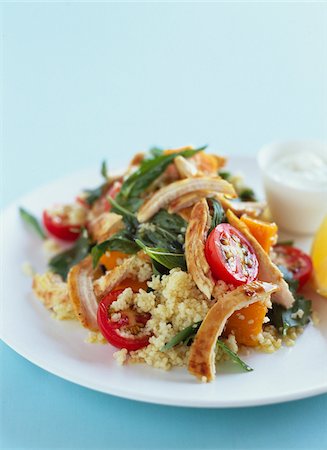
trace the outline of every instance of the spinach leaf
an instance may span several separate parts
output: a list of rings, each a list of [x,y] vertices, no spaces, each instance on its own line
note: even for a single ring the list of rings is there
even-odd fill
[[[231,177],[232,176],[230,172],[226,171],[218,171],[218,175],[225,180],[229,181]]]
[[[178,333],[167,343],[162,347],[161,351],[169,350],[180,343],[189,344],[190,340],[194,338],[202,322],[201,320],[200,322],[193,323],[195,324],[189,326],[182,330]]]
[[[184,345],[190,345],[194,338],[202,322],[202,321],[193,324],[189,326],[182,330],[178,333],[167,343],[162,347],[161,351],[166,351],[181,343],[184,343]],[[248,371],[252,371],[253,369],[247,365],[244,361],[241,360],[237,354],[230,350],[228,346],[220,340],[218,338],[216,346],[222,349],[228,356],[231,360],[239,365],[243,370]]]
[[[304,326],[309,322],[312,312],[312,304],[311,300],[306,299],[302,296],[297,294],[299,283],[294,277],[292,273],[283,266],[278,266],[282,273],[284,278],[288,285],[290,290],[294,297],[295,301],[292,307],[288,309],[286,309],[281,305],[274,303],[268,312],[268,316],[272,325],[274,325],[280,334],[285,335],[290,327]]]
[[[106,161],[105,160],[102,162],[101,169],[101,174],[106,181],[108,178],[108,173]]]
[[[55,273],[59,274],[65,281],[71,267],[75,265],[87,256],[89,252],[90,245],[88,235],[86,230],[83,230],[82,234],[72,247],[65,251],[58,254],[51,258],[48,264],[50,270]]]
[[[299,281],[295,279],[291,271],[290,271],[285,267],[281,265],[278,265],[278,267],[282,273],[284,279],[287,283],[292,294],[295,295],[299,287]]]
[[[221,348],[228,356],[234,363],[238,364],[240,368],[241,368],[245,371],[253,371],[253,369],[249,366],[235,353],[231,350],[229,348],[226,344],[219,340],[217,342],[217,346]]]
[[[150,222],[139,227],[137,238],[143,242],[147,247],[158,247],[163,248],[172,253],[184,253],[183,244],[184,246],[185,234],[187,223],[181,217],[176,214],[170,214],[165,210],[160,210],[153,218]]]
[[[214,199],[208,199],[211,204],[213,212],[212,216],[211,225],[210,229],[208,234],[210,234],[213,229],[219,224],[223,222],[225,217],[225,212],[221,204],[218,200]]]
[[[167,268],[177,267],[180,263],[182,268],[186,267],[183,247],[187,223],[181,217],[175,214],[170,214],[164,210],[159,211],[150,222],[140,225],[136,217],[132,212],[121,205],[117,200],[110,199],[112,206],[112,211],[122,215],[124,223],[126,228],[119,232],[100,244],[96,245],[92,248],[92,255],[94,268],[98,264],[100,257],[108,250],[112,250],[121,251],[128,254],[134,254],[139,250],[139,246],[136,242],[137,239],[146,247],[156,251],[160,250],[160,255],[152,258],[154,260],[160,258],[167,259],[165,264],[157,260],[156,270],[162,274],[165,273]],[[172,260],[171,253],[175,254]],[[167,261],[168,256],[170,262]]]
[[[290,327],[305,326],[310,320],[312,312],[312,304],[311,300],[306,299],[302,296],[296,296],[295,301],[292,307],[288,309],[286,309],[281,305],[274,303],[268,313],[268,316],[270,320],[270,323],[276,327],[280,334],[286,335],[287,331]]]
[[[35,216],[34,216],[26,210],[20,206],[19,211],[20,215],[24,222],[30,226],[42,239],[46,239],[47,237],[40,223]]]
[[[253,189],[252,189],[248,187],[243,187],[238,193],[238,195],[241,201],[246,201],[244,202],[251,201],[257,201],[257,199]]]
[[[176,267],[180,267],[184,272],[186,269],[186,264],[185,257],[184,253],[174,253],[168,252],[164,249],[156,247],[155,248],[151,248],[145,245],[138,239],[134,240],[144,252],[150,256],[152,260],[156,261],[160,264],[168,269],[172,269]]]
[[[136,231],[139,225],[139,223],[134,213],[127,209],[123,206],[119,204],[117,200],[112,198],[109,198],[110,204],[111,202],[112,207],[111,211],[116,213],[122,216],[127,229],[130,233],[136,233]]]
[[[166,230],[176,234],[180,234],[184,228],[184,233],[187,226],[187,222],[180,216],[176,214],[170,214],[167,210],[161,209],[153,218],[151,222],[156,225],[166,229]]]
[[[103,184],[98,187],[93,189],[86,189],[83,191],[87,194],[85,198],[86,203],[90,206],[92,206],[95,202],[97,200],[101,197],[104,192],[104,191],[106,184]]]
[[[152,158],[148,158],[142,161],[138,169],[125,180],[123,184],[120,192],[117,197],[119,197],[118,201],[120,202],[121,197],[125,198],[134,197],[138,197],[155,179],[159,177],[171,162],[172,162],[177,155],[173,153],[171,154],[161,154]],[[182,151],[178,154],[187,158],[193,156],[198,152],[203,150],[207,147],[205,146],[198,149],[191,149]]]
[[[91,251],[93,267],[96,268],[102,255],[107,251],[119,251],[123,253],[130,254],[136,254],[139,250],[139,246],[135,242],[132,236],[125,229],[116,233],[107,240],[101,243],[94,246]]]
[[[149,152],[152,158],[163,155],[163,151],[165,151],[161,148],[157,147],[153,147],[151,148],[150,148]]]
[[[287,246],[294,246],[294,241],[292,240],[286,240],[284,241],[278,241],[276,245]]]

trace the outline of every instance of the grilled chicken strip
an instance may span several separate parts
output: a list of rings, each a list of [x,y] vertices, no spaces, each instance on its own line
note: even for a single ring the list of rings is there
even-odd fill
[[[271,260],[271,259],[251,233],[245,223],[240,220],[232,211],[228,210],[227,213],[227,218],[229,223],[236,228],[246,237],[253,247],[255,251],[259,264],[258,279],[268,282],[276,284],[279,289],[272,297],[272,301],[281,305],[288,309],[294,304],[294,298],[289,289],[288,285],[284,279],[282,274],[276,265]]]
[[[208,205],[206,200],[204,199],[195,204],[192,211],[186,232],[185,241],[185,254],[188,271],[191,275],[195,283],[201,292],[210,300],[215,283],[205,256],[205,243],[210,225],[211,218],[210,217]]]
[[[174,159],[174,163],[176,167],[179,174],[180,178],[192,178],[194,177],[203,175],[201,171],[199,171],[193,162],[187,159],[182,156],[178,156]]]
[[[246,214],[252,217],[257,217],[261,215],[266,207],[266,202],[254,202],[232,201],[221,194],[217,194],[217,201],[218,199],[225,210],[229,209],[233,211],[236,216],[241,216],[242,214]]]
[[[138,254],[134,255],[129,258],[125,259],[123,263],[111,270],[101,277],[94,281],[93,285],[96,297],[100,300],[111,291],[116,287],[124,280],[130,277],[136,273],[138,273],[138,277],[139,281],[145,281],[151,278],[152,274],[152,269],[150,264],[149,259],[143,252],[139,252]]]
[[[192,206],[199,201],[204,198],[207,198],[216,197],[216,193],[211,191],[207,191],[202,190],[198,191],[194,191],[192,192],[179,197],[169,204],[168,211],[170,213],[177,213],[185,208]]]
[[[77,264],[72,267],[68,274],[68,278],[67,280],[69,297],[73,305],[78,318],[84,327],[94,331],[98,330],[97,319],[97,315],[98,303],[93,290],[93,275],[92,260],[91,256],[88,256]]]
[[[260,301],[266,303],[269,301],[270,295],[278,288],[275,285],[263,282],[255,281],[248,284],[244,284],[229,292],[224,295],[210,308],[199,329],[191,346],[188,367],[189,372],[202,381],[209,382],[215,378],[215,349],[217,340],[222,333],[229,317],[236,311],[248,306],[253,303]]]
[[[95,242],[100,243],[106,240],[111,236],[123,228],[123,224],[122,217],[117,214],[109,212],[104,212],[97,217],[90,221],[87,227],[90,235]]]
[[[181,196],[194,191],[205,190],[223,193],[232,197],[237,197],[233,186],[225,180],[218,178],[202,177],[200,178],[190,178],[174,182],[160,189],[146,202],[141,206],[137,217],[140,223],[147,221],[161,209],[165,207],[175,199]]]

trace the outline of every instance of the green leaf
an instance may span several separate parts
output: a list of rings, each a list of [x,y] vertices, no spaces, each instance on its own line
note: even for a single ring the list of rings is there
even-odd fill
[[[253,189],[252,189],[248,187],[245,187],[237,193],[241,201],[257,201],[257,199]]]
[[[154,147],[150,148],[149,152],[152,158],[157,157],[163,155],[163,151],[165,151],[161,148],[157,147]]]
[[[160,176],[176,156],[180,155],[186,158],[193,156],[200,151],[204,150],[206,146],[196,149],[191,149],[182,151],[177,154],[161,154],[152,158],[148,158],[142,161],[139,168],[124,181],[119,196],[127,198],[131,196],[136,197],[143,192],[156,179]]]
[[[178,333],[167,343],[162,347],[161,351],[165,351],[170,349],[181,343],[185,345],[189,345],[193,340],[202,322],[203,321],[199,321],[189,326],[182,330]],[[217,347],[219,346],[229,357],[232,361],[238,364],[243,370],[248,371],[252,371],[253,369],[247,365],[244,361],[241,360],[237,354],[230,350],[226,344],[219,340],[217,340]]]
[[[50,270],[55,273],[59,274],[65,280],[66,280],[69,270],[75,265],[87,256],[89,252],[90,245],[88,237],[86,230],[83,230],[82,234],[72,247],[65,251],[58,254],[51,258],[48,264]]]
[[[278,241],[276,245],[287,246],[294,246],[294,241],[292,240],[286,240],[284,241]]]
[[[232,176],[230,172],[226,171],[218,171],[218,175],[225,180],[229,181],[231,177]]]
[[[86,194],[85,200],[89,206],[92,206],[95,202],[97,200],[101,197],[103,193],[106,186],[106,183],[105,183],[96,188],[92,189],[85,189],[84,191],[87,195]]]
[[[180,254],[167,252],[165,249],[159,248],[150,248],[145,245],[138,239],[135,241],[144,252],[149,255],[152,259],[156,261],[168,269],[172,269],[178,267],[185,271],[186,267],[185,255],[181,252]]]
[[[101,168],[101,174],[106,181],[109,178],[108,175],[107,165],[105,159],[102,163]]]
[[[184,253],[183,244],[184,246],[185,235],[187,224],[181,217],[176,214],[170,214],[165,210],[160,210],[153,218],[150,222],[140,227],[136,237],[140,240],[148,247],[155,247],[164,248],[166,251],[174,253]]]
[[[19,211],[20,215],[24,222],[30,226],[42,239],[46,239],[47,237],[41,225],[35,216],[34,216],[26,210],[20,206]]]
[[[107,251],[119,251],[123,253],[130,254],[136,254],[139,250],[139,246],[135,242],[132,236],[125,229],[118,232],[112,236],[107,240],[101,243],[94,246],[91,251],[93,267],[96,268],[102,255]]]
[[[295,279],[292,272],[290,271],[285,267],[281,265],[278,265],[278,267],[282,273],[284,279],[287,283],[292,294],[295,295],[298,290],[299,286],[299,281]]]
[[[226,344],[219,340],[217,342],[217,346],[219,346],[228,356],[234,363],[238,364],[240,368],[241,368],[245,371],[253,371],[253,369],[249,366],[235,353],[231,350],[229,348]]]
[[[275,326],[279,333],[286,336],[287,330],[291,327],[301,327],[306,325],[310,320],[312,312],[312,304],[311,300],[306,299],[302,296],[296,296],[295,301],[292,307],[288,309],[286,309],[281,305],[274,303],[271,308],[268,312],[268,316],[271,324]]]
[[[218,200],[211,198],[213,199],[208,199],[211,204],[213,212],[212,216],[211,225],[210,229],[208,234],[210,234],[213,229],[219,224],[223,222],[225,216],[225,212],[221,204]]]
[[[200,322],[193,323],[195,324],[189,326],[182,330],[178,333],[167,343],[162,347],[161,351],[169,350],[170,349],[174,347],[180,343],[185,343],[183,344],[189,343],[190,339],[193,339],[197,332],[202,322],[201,320]]]
[[[112,198],[113,197],[108,198],[112,206],[112,207],[111,211],[116,213],[122,216],[127,229],[128,229],[130,233],[135,233],[139,224],[139,223],[135,215],[130,211],[119,204],[117,200]]]

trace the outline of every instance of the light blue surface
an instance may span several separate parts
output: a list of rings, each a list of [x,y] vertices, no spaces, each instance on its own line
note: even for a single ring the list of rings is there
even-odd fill
[[[3,191],[1,201],[3,205],[27,191],[49,180],[90,165],[95,166],[106,156],[111,167],[122,166],[133,152],[154,145],[172,146],[209,143],[212,149],[227,153],[254,154],[259,147],[271,139],[310,138],[327,139],[327,3],[297,4],[194,4],[8,4],[3,5],[4,95],[4,115],[2,163]],[[323,448],[327,446],[326,420],[327,414],[327,396],[273,406],[232,410],[202,410],[162,407],[123,400],[84,389],[49,374],[26,361],[1,343],[1,448],[163,448]]]

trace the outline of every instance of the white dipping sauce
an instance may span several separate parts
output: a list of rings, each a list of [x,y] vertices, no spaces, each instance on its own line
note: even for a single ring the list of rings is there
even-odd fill
[[[299,152],[286,153],[279,156],[276,160],[272,162],[268,171],[270,175],[277,181],[292,187],[309,190],[327,189],[327,155],[320,155],[314,152],[299,151]]]

